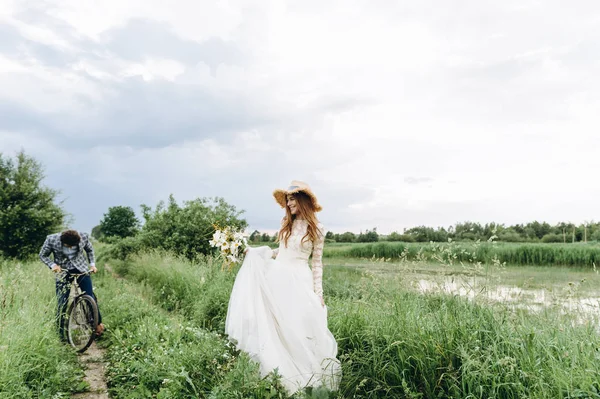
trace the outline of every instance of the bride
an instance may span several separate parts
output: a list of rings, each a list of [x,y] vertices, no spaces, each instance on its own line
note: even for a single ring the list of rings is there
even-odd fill
[[[286,389],[292,394],[305,387],[316,387],[323,386],[331,390],[337,390],[341,374],[340,362],[336,359],[337,344],[327,325],[327,309],[323,300],[322,277],[323,270],[322,257],[324,242],[324,230],[314,214],[322,209],[309,186],[301,181],[293,181],[287,190],[276,190],[273,194],[276,200],[286,211],[278,237],[279,248],[273,251],[268,247],[250,248],[238,273],[231,294],[226,321],[226,333],[239,349],[248,353],[260,366],[262,377],[276,369]],[[312,253],[312,274],[307,262]]]

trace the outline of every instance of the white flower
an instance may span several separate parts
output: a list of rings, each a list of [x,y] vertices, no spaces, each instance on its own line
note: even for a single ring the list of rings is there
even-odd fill
[[[209,240],[209,244],[213,247],[219,248],[220,252],[220,257],[227,260],[229,262],[236,263],[240,261],[243,256],[243,249],[248,246],[247,238],[248,234],[239,231],[229,226],[222,228],[215,231],[211,240]]]

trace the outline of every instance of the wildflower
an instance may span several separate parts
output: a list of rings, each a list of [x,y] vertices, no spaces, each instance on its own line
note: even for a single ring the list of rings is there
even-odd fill
[[[225,260],[226,264],[230,267],[235,263],[239,262],[243,254],[243,249],[248,246],[245,232],[239,232],[229,226],[222,229],[215,225],[216,230],[213,235],[213,239],[209,240],[209,244],[213,247],[219,248],[221,257]]]

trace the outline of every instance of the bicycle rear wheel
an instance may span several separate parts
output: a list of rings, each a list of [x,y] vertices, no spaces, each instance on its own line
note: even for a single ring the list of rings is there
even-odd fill
[[[95,331],[98,324],[98,309],[95,300],[89,295],[80,295],[75,299],[68,315],[67,324],[67,334],[68,342],[80,353],[85,351],[91,344],[95,336]]]

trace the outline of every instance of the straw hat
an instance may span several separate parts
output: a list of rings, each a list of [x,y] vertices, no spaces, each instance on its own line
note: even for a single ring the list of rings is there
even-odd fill
[[[315,195],[312,191],[309,185],[301,181],[293,180],[290,185],[287,189],[278,189],[273,192],[273,196],[282,208],[286,208],[287,199],[287,195],[302,192],[309,196],[311,199],[316,213],[322,210],[322,206],[318,204],[318,201]]]

